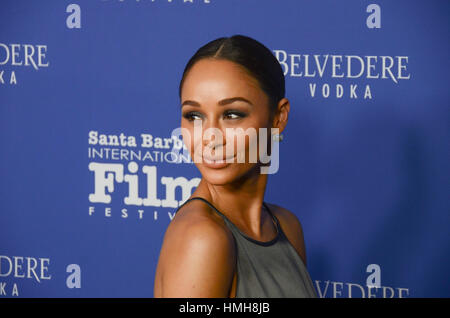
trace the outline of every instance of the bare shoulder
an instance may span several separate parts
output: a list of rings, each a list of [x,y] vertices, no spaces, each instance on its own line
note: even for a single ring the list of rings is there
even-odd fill
[[[230,289],[234,272],[235,252],[233,237],[224,223],[218,215],[214,213],[208,205],[198,200],[193,200],[181,207],[167,228],[161,249],[156,272],[154,291],[155,297],[227,297]]]
[[[294,213],[287,209],[276,204],[266,202],[271,211],[273,212],[279,221],[281,227],[286,236],[290,242],[296,250],[306,265],[306,251],[304,239],[303,231],[301,223],[298,218]]]

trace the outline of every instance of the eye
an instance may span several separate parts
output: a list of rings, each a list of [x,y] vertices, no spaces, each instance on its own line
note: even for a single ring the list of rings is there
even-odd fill
[[[230,119],[238,119],[246,117],[246,114],[238,111],[227,111],[226,113],[225,111],[224,117]]]
[[[184,114],[183,113],[183,117],[187,119],[189,121],[193,121],[197,119],[201,119],[201,114],[197,112],[188,112]]]

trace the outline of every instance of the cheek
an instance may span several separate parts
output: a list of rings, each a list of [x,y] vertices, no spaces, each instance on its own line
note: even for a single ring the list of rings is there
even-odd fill
[[[251,127],[246,129],[243,131],[238,130],[234,132],[227,135],[226,150],[228,155],[234,153],[239,163],[255,163],[258,156],[259,130],[255,128]]]
[[[193,139],[193,131],[185,127],[182,127],[182,135],[183,141],[188,150],[192,153]]]
[[[194,135],[194,129],[191,127],[182,127],[182,135],[183,141],[190,153],[192,158],[194,157],[194,153],[196,153],[196,150],[200,150],[199,146],[201,146],[202,138],[201,134]]]

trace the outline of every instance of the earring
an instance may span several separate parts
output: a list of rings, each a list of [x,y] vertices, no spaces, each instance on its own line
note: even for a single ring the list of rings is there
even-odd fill
[[[283,140],[283,135],[281,134],[275,134],[273,135],[272,136],[272,137],[274,141],[278,141],[279,142]]]

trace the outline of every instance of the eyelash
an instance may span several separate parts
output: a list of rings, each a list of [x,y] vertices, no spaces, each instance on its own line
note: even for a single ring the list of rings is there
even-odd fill
[[[235,120],[240,119],[246,117],[246,114],[241,112],[235,111],[226,111],[225,114],[225,116],[234,115],[238,116],[238,118],[230,118],[230,120]],[[187,119],[189,121],[194,121],[193,117],[196,116],[200,117],[202,116],[200,113],[196,112],[188,112],[185,114],[183,114],[183,117]]]

